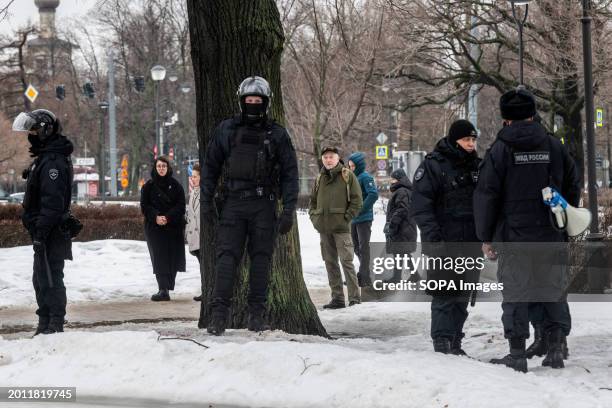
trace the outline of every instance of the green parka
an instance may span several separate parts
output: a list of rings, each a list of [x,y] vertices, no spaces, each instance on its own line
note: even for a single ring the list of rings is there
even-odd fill
[[[346,233],[350,232],[350,221],[360,212],[363,203],[361,189],[356,176],[347,168],[343,164],[339,163],[335,168],[328,170],[323,167],[316,181],[311,194],[310,201],[309,212],[310,218],[316,230],[320,233],[328,234],[335,233]]]

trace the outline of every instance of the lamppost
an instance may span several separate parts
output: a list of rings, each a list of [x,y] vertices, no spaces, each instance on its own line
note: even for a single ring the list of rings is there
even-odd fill
[[[602,240],[604,235],[599,233],[598,203],[597,196],[596,173],[595,152],[594,113],[592,66],[591,25],[591,18],[589,14],[590,8],[590,0],[582,0],[583,15],[582,20],[583,54],[585,89],[585,114],[587,145],[587,163],[588,193],[589,209],[592,215],[589,239],[594,240]]]
[[[512,11],[513,17],[517,25],[519,34],[519,86],[524,85],[523,60],[524,47],[523,46],[523,31],[524,25],[527,19],[529,7],[530,0],[509,0],[512,5]],[[525,11],[522,17],[517,13],[517,6],[525,6]]]
[[[99,134],[100,152],[99,179],[100,193],[102,197],[102,202],[105,203],[106,196],[105,179],[105,153],[104,149],[105,139],[105,116],[107,111],[109,107],[109,103],[106,101],[101,101],[98,105],[100,109],[100,130]]]
[[[151,77],[154,82],[155,86],[155,123],[156,139],[156,143],[158,143],[158,148],[159,156],[163,155],[163,139],[161,133],[159,114],[159,86],[158,82],[163,81],[166,75],[166,69],[160,65],[156,65],[151,68]]]

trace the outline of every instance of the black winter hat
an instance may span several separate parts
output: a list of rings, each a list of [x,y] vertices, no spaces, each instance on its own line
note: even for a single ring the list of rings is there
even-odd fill
[[[404,170],[400,168],[395,170],[391,173],[391,178],[398,180],[400,180],[405,177],[407,176]]]
[[[452,123],[449,129],[448,136],[449,141],[453,144],[458,140],[465,137],[478,137],[478,134],[474,126],[469,121],[461,119],[456,121]]]
[[[534,96],[527,89],[515,89],[507,92],[500,97],[500,110],[502,118],[508,120],[523,120],[536,116],[536,102]]]

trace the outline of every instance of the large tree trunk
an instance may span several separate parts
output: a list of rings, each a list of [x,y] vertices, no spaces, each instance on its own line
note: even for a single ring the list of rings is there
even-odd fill
[[[188,0],[189,23],[196,92],[197,122],[201,162],[209,137],[217,124],[237,111],[236,89],[243,79],[251,75],[263,76],[270,82],[274,95],[271,108],[271,116],[281,123],[285,122],[280,83],[280,65],[284,39],[279,13],[274,0],[210,0],[204,1]],[[272,327],[291,333],[327,335],[307,291],[302,272],[299,239],[297,227],[288,234],[277,238],[272,262],[270,290],[268,297],[268,320]],[[198,326],[203,329],[208,323],[210,313],[209,302],[214,284],[215,249],[214,240],[217,225],[207,225],[202,221],[201,239],[203,252],[201,269],[203,298]],[[244,258],[237,277],[230,323],[231,328],[242,328],[246,326],[246,296],[248,289],[248,261]]]

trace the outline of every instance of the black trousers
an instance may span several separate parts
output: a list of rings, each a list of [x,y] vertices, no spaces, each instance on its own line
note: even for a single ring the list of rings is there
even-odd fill
[[[360,264],[358,274],[364,279],[367,281],[371,281],[370,268],[370,242],[372,221],[369,221],[361,223],[351,223],[351,234],[354,246],[355,255],[359,258]]]
[[[66,254],[66,245],[70,245],[54,230],[45,244],[46,250],[46,262],[43,254],[34,254],[33,272],[33,276],[32,280],[38,307],[36,314],[42,317],[54,317],[63,319],[66,313],[66,305],[67,303],[66,290],[64,283],[64,261]],[[52,286],[49,282],[49,276],[51,278]],[[47,272],[47,261],[49,270]]]
[[[177,273],[176,270],[174,273],[168,274],[155,274],[156,279],[158,284],[158,288],[161,290],[174,290],[175,286],[175,282]]]
[[[460,339],[464,338],[463,327],[468,315],[467,307],[469,303],[464,296],[460,297],[448,296],[433,296],[431,307],[431,335],[432,339],[443,337],[447,338],[451,341],[456,338]]]
[[[216,280],[211,303],[212,313],[224,313],[231,304],[237,270],[243,255],[245,243],[250,261],[248,302],[250,310],[261,310],[265,308],[269,279],[269,272],[276,234],[276,198],[265,197],[246,200],[235,198],[229,198],[223,207],[217,232],[216,253]]]
[[[536,325],[541,325],[545,331],[551,331],[558,328],[561,328],[565,336],[569,336],[571,329],[571,315],[568,302],[533,302],[528,304],[528,312],[529,320],[535,328]]]

